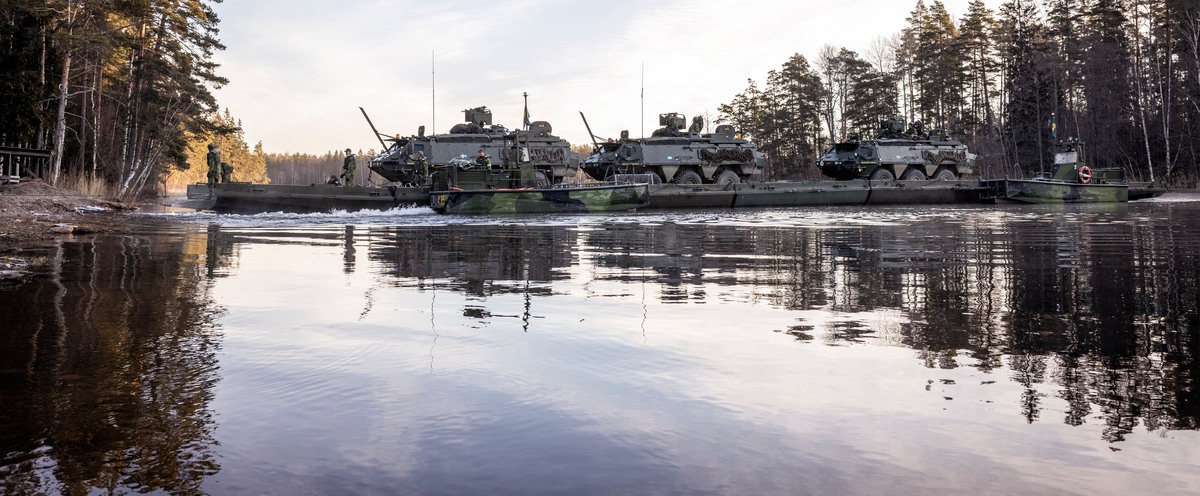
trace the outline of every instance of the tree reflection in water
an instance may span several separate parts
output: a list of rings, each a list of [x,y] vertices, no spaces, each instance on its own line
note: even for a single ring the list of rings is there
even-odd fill
[[[372,283],[343,333],[372,346],[415,339],[404,332],[355,333],[360,322],[368,329],[393,329],[383,307],[429,291],[428,317],[402,323],[416,338],[429,357],[428,376],[410,380],[440,384],[448,378],[433,374],[435,353],[448,347],[463,353],[463,334],[507,318],[526,344],[546,335],[542,317],[568,328],[555,338],[586,349],[593,343],[563,337],[586,315],[585,329],[606,312],[625,312],[624,325],[640,325],[641,342],[667,319],[687,319],[698,305],[733,303],[719,309],[754,313],[759,327],[731,325],[711,330],[723,344],[755,332],[759,347],[838,346],[830,362],[871,346],[910,350],[916,366],[934,370],[969,368],[1018,386],[1013,404],[993,406],[1019,422],[1103,423],[1103,439],[1116,443],[1139,427],[1152,430],[1197,429],[1200,416],[1196,347],[1199,342],[1200,227],[1192,219],[1198,209],[1159,205],[1148,219],[1096,209],[1065,220],[1052,209],[947,208],[889,222],[849,222],[817,225],[685,222],[587,221],[579,224],[417,225],[281,230],[197,228],[195,234],[90,238],[62,242],[46,250],[46,276],[2,294],[0,310],[6,317],[0,350],[0,493],[202,492],[201,481],[220,470],[211,402],[219,375],[215,356],[223,340],[215,321],[222,311],[211,299],[213,283],[237,280],[240,248],[248,245],[287,244],[326,249],[340,285],[361,276]],[[953,379],[920,379],[929,395],[954,387]],[[513,403],[525,406],[541,392],[516,389]],[[849,218],[881,210],[837,210]],[[472,346],[519,342],[475,339]],[[488,298],[516,295],[500,306]],[[654,355],[654,346],[644,346],[639,357]],[[224,388],[238,378],[227,370]],[[307,292],[330,291],[317,282]],[[312,301],[301,291],[291,301]],[[473,365],[476,355],[457,356]],[[231,463],[217,480],[235,471]],[[372,392],[373,384],[351,384]],[[626,357],[600,354],[598,360]]]
[[[212,324],[217,311],[207,298],[205,273],[215,270],[214,246],[201,236],[163,245],[157,238],[129,237],[101,242],[89,238],[62,242],[46,250],[46,275],[26,285],[4,290],[0,309],[6,320],[0,351],[0,451],[6,454],[0,465],[0,494],[52,493],[81,494],[93,491],[195,493],[205,477],[220,470],[213,451],[214,422],[209,405],[218,376],[215,357],[221,341]]]
[[[511,281],[551,282],[570,278],[570,267],[590,266],[597,280],[656,284],[661,303],[699,302],[716,297],[801,311],[820,310],[826,320],[785,324],[778,329],[800,341],[839,345],[870,343],[910,347],[927,368],[950,369],[965,366],[988,372],[1009,368],[1009,378],[1024,388],[1018,412],[1030,422],[1042,421],[1043,399],[1054,396],[1068,403],[1064,423],[1079,426],[1095,409],[1108,425],[1104,438],[1116,442],[1140,424],[1149,429],[1197,429],[1199,394],[1193,383],[1199,375],[1196,358],[1200,252],[1178,248],[1200,240],[1189,210],[1160,206],[1161,217],[1152,222],[1107,222],[1121,212],[1083,212],[1095,222],[1066,222],[1053,209],[1016,216],[997,209],[965,209],[948,216],[911,223],[815,229],[787,227],[737,227],[663,223],[647,226],[631,223],[604,224],[583,230],[531,226],[400,228],[371,253],[399,279],[424,282],[437,277],[451,288],[473,295],[526,291],[543,296],[552,292],[550,283],[527,289]]]

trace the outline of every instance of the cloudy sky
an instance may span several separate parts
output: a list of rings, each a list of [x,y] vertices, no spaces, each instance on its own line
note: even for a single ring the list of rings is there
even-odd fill
[[[850,0],[815,2],[800,0],[684,0],[583,2],[561,0],[427,1],[343,0],[226,0],[216,6],[225,50],[215,56],[230,83],[216,92],[220,105],[242,121],[248,143],[262,142],[267,152],[322,152],[349,147],[359,149],[380,148],[357,107],[365,108],[381,133],[413,135],[419,126],[442,133],[463,120],[462,109],[484,105],[493,110],[494,122],[513,128],[521,126],[522,93],[528,92],[531,119],[549,121],[555,133],[577,144],[591,141],[578,112],[583,111],[595,135],[613,138],[626,128],[635,136],[656,128],[659,112],[717,115],[717,107],[746,88],[748,77],[760,82],[795,52],[813,60],[824,44],[865,52],[877,37],[898,33],[917,0]],[[957,21],[966,11],[968,0],[942,0]],[[994,10],[999,1],[986,1]]]

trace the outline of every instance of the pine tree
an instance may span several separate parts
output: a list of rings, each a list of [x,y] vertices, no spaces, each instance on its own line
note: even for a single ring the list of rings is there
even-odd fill
[[[1119,0],[1095,0],[1085,14],[1085,49],[1082,60],[1085,105],[1088,113],[1087,119],[1081,123],[1080,135],[1089,143],[1091,154],[1099,166],[1110,167],[1132,162],[1135,158],[1139,147],[1134,146],[1133,140],[1137,132],[1133,127],[1134,119],[1129,106],[1134,97],[1131,91],[1129,41],[1125,28],[1127,21]]]
[[[914,54],[914,80],[919,89],[916,105],[920,117],[929,128],[942,128],[956,131],[957,117],[962,107],[962,90],[965,77],[963,71],[963,51],[958,41],[958,30],[941,1],[935,0],[917,26],[917,45]]]
[[[1053,107],[1053,82],[1050,52],[1036,6],[1031,0],[1011,0],[1000,7],[1001,35],[1000,40],[1001,62],[1004,79],[1005,107],[1005,120],[1002,133],[1006,151],[1006,162],[1020,168],[1012,172],[1043,173],[1048,170],[1047,154],[1049,150],[1047,131]]]
[[[982,134],[988,134],[994,123],[994,116],[992,112],[992,100],[995,96],[994,81],[998,65],[992,42],[995,32],[997,22],[992,11],[988,9],[982,0],[972,0],[964,17],[961,22],[957,42],[962,51],[965,65],[965,89],[966,109],[961,116],[963,132],[970,142],[977,142],[975,138]]]

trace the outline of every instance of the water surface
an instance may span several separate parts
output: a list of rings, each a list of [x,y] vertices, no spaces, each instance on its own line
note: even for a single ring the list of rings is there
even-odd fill
[[[1200,197],[1180,195],[1125,205],[814,208],[658,212],[571,216],[447,217],[422,208],[358,214],[240,216],[197,214],[150,215],[137,235],[68,238],[44,249],[43,275],[28,285],[0,290],[0,493],[410,494],[1087,494],[1200,492],[1196,346],[1200,345]]]

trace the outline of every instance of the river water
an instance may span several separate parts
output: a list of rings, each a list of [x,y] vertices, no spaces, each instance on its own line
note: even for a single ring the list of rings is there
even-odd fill
[[[40,249],[42,273],[32,283],[0,290],[0,493],[423,494],[1193,494],[1200,492],[1200,196],[1178,195],[1119,205],[862,207],[660,212],[582,216],[449,217],[421,208],[358,214],[282,215],[151,214],[135,217],[139,234],[74,237]]]

